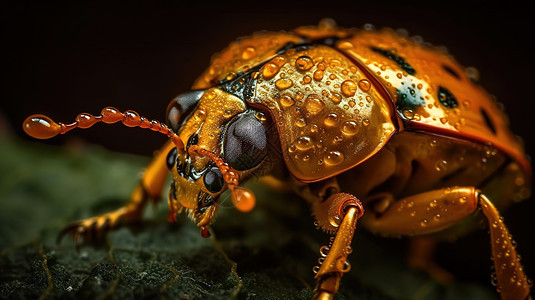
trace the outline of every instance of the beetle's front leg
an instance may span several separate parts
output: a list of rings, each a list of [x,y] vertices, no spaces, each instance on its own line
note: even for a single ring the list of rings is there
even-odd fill
[[[363,221],[366,227],[379,234],[398,236],[402,235],[411,236],[436,232],[451,226],[473,213],[480,207],[488,222],[491,238],[492,257],[495,269],[496,285],[502,299],[525,299],[529,295],[531,284],[527,279],[514,246],[510,235],[497,210],[487,197],[474,187],[451,187],[427,192],[403,198],[391,203],[389,207],[379,210],[369,211]]]
[[[335,238],[329,246],[325,246],[320,249],[321,256],[320,261],[321,265],[318,270],[315,277],[317,281],[315,292],[315,299],[331,299],[338,290],[342,275],[350,270],[350,265],[347,259],[348,255],[352,252],[351,244],[358,220],[363,214],[364,210],[360,201],[352,195],[344,193],[336,193],[323,202],[314,207],[317,210],[321,210],[327,213],[321,215],[326,217],[333,227],[337,227]]]
[[[160,150],[146,168],[142,178],[130,196],[130,201],[124,206],[114,211],[86,219],[75,222],[63,229],[58,236],[57,242],[59,243],[64,235],[69,234],[73,234],[75,244],[78,245],[81,236],[85,242],[95,239],[99,240],[107,230],[114,228],[123,223],[133,222],[139,220],[149,199],[156,201],[160,200],[161,192],[168,175],[168,171],[166,161],[167,155],[174,146],[172,142],[167,142]]]

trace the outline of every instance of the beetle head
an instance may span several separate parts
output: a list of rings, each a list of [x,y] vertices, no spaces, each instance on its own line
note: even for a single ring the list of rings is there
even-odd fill
[[[170,150],[167,161],[174,180],[170,189],[169,204],[171,211],[171,219],[174,219],[175,214],[185,209],[192,218],[202,227],[210,224],[220,204],[220,196],[225,190],[230,189],[233,203],[239,210],[248,211],[254,207],[254,195],[249,191],[237,185],[259,170],[268,156],[267,116],[246,106],[243,100],[218,88],[212,88],[204,91],[193,91],[180,95],[171,101],[168,107],[167,114],[168,123],[183,141],[187,141],[185,147],[186,151]]]
[[[177,213],[184,210],[197,222],[203,236],[209,235],[206,227],[211,223],[219,206],[219,198],[225,190],[230,189],[233,204],[241,211],[249,211],[254,207],[255,199],[253,192],[238,185],[253,174],[266,170],[260,168],[266,160],[268,143],[266,129],[269,121],[266,115],[247,107],[243,100],[219,88],[212,88],[207,90],[193,91],[178,96],[168,105],[167,118],[171,128],[155,120],[151,121],[132,111],[121,112],[113,107],[108,107],[102,110],[100,115],[95,116],[85,113],[79,114],[72,124],[57,123],[45,115],[32,115],[24,121],[23,128],[29,135],[45,140],[59,134],[63,134],[75,128],[88,128],[99,122],[110,124],[120,122],[129,127],[141,127],[167,135],[175,146],[167,156],[167,165],[173,176],[173,182],[169,192],[170,220],[174,220]]]

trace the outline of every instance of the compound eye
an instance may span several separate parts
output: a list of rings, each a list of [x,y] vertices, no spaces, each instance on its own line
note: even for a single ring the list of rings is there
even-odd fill
[[[173,166],[175,165],[178,153],[178,151],[176,147],[172,149],[171,149],[168,154],[166,159],[166,163],[169,170],[172,170]]]
[[[170,128],[175,132],[177,132],[180,126],[187,116],[192,112],[199,100],[202,96],[204,94],[204,90],[195,90],[197,91],[192,91],[181,94],[174,98],[168,105],[166,114],[167,118],[167,123]]]
[[[224,183],[223,175],[218,167],[211,167],[204,175],[204,184],[207,190],[212,193],[216,193],[220,191],[223,187]]]
[[[267,154],[267,143],[266,130],[263,124],[260,120],[256,118],[254,114],[250,113],[241,116],[230,124],[226,133],[224,147],[224,157],[226,162],[230,164],[231,167],[237,170],[249,170],[261,163]]]

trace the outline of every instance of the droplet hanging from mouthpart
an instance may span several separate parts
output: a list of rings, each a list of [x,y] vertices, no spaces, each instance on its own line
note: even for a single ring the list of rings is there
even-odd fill
[[[201,232],[200,232],[202,237],[205,238],[209,238],[211,235],[207,227],[206,226],[202,226],[201,228]]]
[[[249,189],[238,187],[233,187],[235,188],[231,188],[232,200],[233,203],[235,207],[239,210],[243,212],[247,212],[251,211],[254,207],[256,202],[255,196]]]

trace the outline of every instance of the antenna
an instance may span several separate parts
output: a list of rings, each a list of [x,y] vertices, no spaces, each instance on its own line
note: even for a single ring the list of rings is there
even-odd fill
[[[32,115],[25,119],[23,123],[23,130],[29,135],[35,138],[42,139],[49,139],[59,134],[63,134],[77,127],[84,129],[88,128],[101,121],[107,124],[113,124],[121,121],[126,127],[138,127],[148,129],[167,135],[175,145],[179,151],[185,151],[185,147],[183,142],[167,125],[155,120],[150,121],[133,110],[128,110],[123,113],[113,107],[106,107],[101,111],[101,115],[96,116],[86,113],[80,113],[72,124],[57,123],[47,116],[39,114]]]

